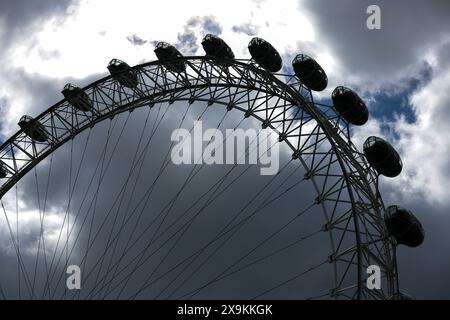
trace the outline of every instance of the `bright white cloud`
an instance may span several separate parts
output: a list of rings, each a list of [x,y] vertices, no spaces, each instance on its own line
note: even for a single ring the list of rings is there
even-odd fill
[[[278,1],[269,1],[256,5],[250,0],[233,3],[203,0],[195,1],[165,1],[156,3],[142,0],[114,1],[106,0],[94,1],[82,0],[75,12],[72,8],[68,17],[62,21],[56,18],[46,23],[41,31],[36,34],[36,39],[28,39],[11,51],[11,59],[15,67],[22,67],[30,73],[34,72],[51,77],[73,77],[82,78],[95,73],[103,73],[109,60],[117,56],[132,64],[155,59],[151,42],[142,46],[132,46],[126,38],[134,33],[143,39],[153,41],[162,40],[172,43],[177,43],[177,36],[190,18],[197,16],[213,16],[219,21],[223,29],[223,37],[235,51],[237,57],[248,57],[246,47],[250,38],[247,34],[238,34],[232,31],[233,26],[249,23],[257,27],[260,36],[265,38],[282,51],[289,46],[295,46],[296,41],[314,41],[313,28],[305,16],[298,11],[298,3],[294,0],[284,1],[282,7]]]
[[[450,81],[450,68],[438,72],[428,84],[414,92],[410,98],[410,103],[413,107],[417,118],[416,123],[410,124],[400,118],[395,127],[401,138],[399,144],[403,152],[405,172],[399,182],[403,190],[410,193],[420,194],[432,204],[450,204],[448,193],[450,186],[450,137],[448,133],[450,117],[450,95],[448,88]]]
[[[449,42],[444,42],[427,54],[427,61],[432,68],[431,80],[418,88],[408,97],[408,102],[414,113],[416,121],[412,123],[407,121],[404,116],[399,116],[393,121],[389,122],[383,119],[372,119],[363,127],[355,128],[352,139],[358,148],[362,148],[362,144],[367,136],[372,135],[380,136],[392,143],[402,156],[403,170],[400,176],[394,179],[382,178],[382,182],[387,190],[387,199],[394,201],[426,201],[428,205],[441,207],[450,205],[450,200],[448,196],[448,191],[450,187],[450,137],[449,133],[450,112],[448,108],[450,104],[450,94],[448,90],[450,82],[450,66],[442,59],[450,47]]]
[[[113,1],[107,0],[81,0],[79,4],[68,8],[66,16],[53,17],[42,25],[42,29],[29,36],[18,39],[0,57],[4,69],[0,71],[0,97],[7,98],[1,108],[4,116],[1,131],[5,138],[16,132],[18,119],[25,113],[35,114],[46,108],[60,97],[59,92],[54,92],[55,100],[44,106],[36,106],[36,97],[23,82],[23,77],[10,77],[18,71],[28,77],[27,81],[42,79],[63,86],[60,80],[68,77],[82,79],[95,74],[106,74],[107,63],[113,58],[119,58],[132,65],[156,59],[153,50],[153,41],[163,40],[172,43],[176,43],[186,24],[193,17],[212,17],[220,23],[223,31],[222,36],[233,49],[238,58],[249,58],[247,45],[251,37],[245,34],[237,33],[232,30],[234,26],[249,23],[257,27],[260,36],[268,40],[281,52],[297,50],[297,42],[313,42],[315,38],[313,28],[305,15],[298,11],[298,2],[294,0],[284,1],[282,6],[276,1],[255,2],[248,0],[236,3],[201,0],[187,2],[171,0],[156,3],[142,0]],[[199,56],[204,54],[200,44],[203,30],[198,27],[191,30],[196,34]],[[147,42],[140,46],[132,45],[127,38],[135,34]],[[331,61],[331,54],[323,53],[323,60],[327,63]]]
[[[18,217],[18,233],[20,248],[22,255],[35,256],[39,248],[41,255],[43,251],[43,243],[40,237],[41,231],[41,222],[40,218],[42,214],[39,210],[27,208],[19,205],[20,214]],[[59,238],[61,228],[66,231],[67,223],[64,223],[64,212],[60,212],[52,210],[47,210],[43,223],[43,237],[47,255],[54,251]],[[17,217],[13,206],[6,206],[7,220],[4,213],[0,216],[0,254],[16,255],[15,248],[11,239],[11,232],[17,244]],[[11,230],[8,227],[8,219]],[[60,242],[59,249],[62,247]]]

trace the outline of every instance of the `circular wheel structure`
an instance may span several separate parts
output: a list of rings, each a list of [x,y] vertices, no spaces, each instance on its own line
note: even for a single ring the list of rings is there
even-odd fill
[[[320,217],[319,230],[304,235],[294,243],[299,243],[319,233],[328,248],[316,259],[314,243],[304,250],[309,255],[295,272],[289,274],[275,270],[274,274],[266,273],[271,280],[266,288],[255,285],[253,293],[246,292],[248,298],[277,298],[284,285],[291,285],[290,291],[302,288],[301,279],[309,279],[311,288],[321,281],[326,282],[298,298],[353,299],[386,299],[397,290],[394,250],[383,220],[384,206],[378,190],[378,174],[368,163],[363,153],[359,152],[350,139],[350,125],[333,107],[315,102],[311,91],[292,75],[269,72],[252,60],[226,59],[208,56],[179,57],[172,59],[160,60],[120,70],[81,89],[74,90],[67,97],[28,122],[0,147],[0,156],[4,173],[0,189],[3,213],[10,233],[10,253],[17,256],[17,274],[1,278],[1,293],[4,298],[49,299],[60,298],[105,299],[117,297],[127,298],[189,299],[193,298],[242,297],[234,291],[228,291],[216,285],[227,283],[227,279],[260,263],[293,245],[292,243],[261,250],[259,258],[247,259],[284,230],[293,221],[312,210],[316,220]],[[224,117],[233,114],[243,121],[260,122],[258,129],[270,128],[277,138],[276,143],[283,144],[290,153],[288,164],[298,166],[288,177],[302,180],[308,190],[307,200],[300,194],[295,196],[299,202],[294,206],[302,208],[261,241],[239,253],[237,263],[223,261],[216,267],[220,272],[210,272],[201,264],[221,254],[224,245],[235,232],[265,206],[264,202],[247,216],[232,220],[206,243],[183,255],[178,251],[174,258],[168,258],[197,218],[200,210],[183,220],[167,218],[169,209],[157,216],[155,233],[143,232],[141,237],[131,235],[127,242],[121,224],[140,226],[139,220],[128,223],[127,215],[114,219],[114,226],[107,232],[87,214],[77,220],[75,208],[67,209],[55,248],[44,248],[45,226],[50,224],[43,219],[53,156],[64,145],[72,151],[75,140],[87,135],[86,142],[97,125],[107,126],[109,134],[117,119],[141,111],[148,113],[145,125],[152,120],[157,124],[171,108],[180,115],[184,113],[179,105],[192,109],[222,110]],[[16,186],[43,165],[50,166],[48,176],[38,183],[39,212],[41,224],[37,249],[30,253],[22,249],[23,236],[20,230],[20,193]],[[80,265],[82,273],[82,290],[71,291],[66,288],[67,266]],[[366,285],[367,267],[374,264],[380,267],[382,275],[381,290],[369,290]],[[67,161],[68,170],[58,173],[70,175],[68,208],[75,189],[77,169],[72,158]],[[86,245],[77,247],[81,254],[72,254],[80,239],[75,235],[81,224],[91,229]],[[96,239],[99,234],[106,246],[95,254],[86,255]],[[133,251],[131,245],[143,243],[164,247],[161,251],[149,249]],[[128,157],[135,175],[144,151]],[[272,194],[278,199],[277,191],[290,191],[294,186],[279,181]],[[176,185],[177,194],[166,205],[173,206],[180,193],[189,188]],[[271,208],[270,219],[278,220],[277,208]],[[141,271],[139,284],[132,285],[134,275]],[[151,178],[146,181],[155,191],[159,188]],[[190,282],[197,273],[206,274],[196,282]],[[192,125],[192,118],[184,114],[182,121]],[[308,276],[324,267],[317,279]],[[269,179],[267,185],[273,185],[278,174]],[[122,189],[133,185],[127,178]],[[263,184],[249,186],[257,192]],[[225,192],[220,188],[214,190],[216,196]],[[111,198],[111,206],[123,196]],[[104,169],[108,164],[104,157],[101,165]],[[168,161],[165,151],[155,150],[161,154]],[[90,171],[82,179],[96,175]],[[156,291],[145,291],[156,284]],[[221,186],[226,186],[223,180],[217,179]],[[35,260],[28,259],[25,255],[33,255]],[[172,261],[172,268],[164,263]],[[84,154],[81,147],[77,155]],[[96,202],[98,193],[91,200]],[[219,294],[212,294],[214,287]],[[14,283],[19,292],[14,292]],[[253,201],[249,195],[245,200]],[[277,200],[269,197],[268,202]]]

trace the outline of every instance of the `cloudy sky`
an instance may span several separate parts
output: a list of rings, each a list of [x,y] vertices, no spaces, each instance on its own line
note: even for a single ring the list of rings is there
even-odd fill
[[[385,204],[400,204],[413,210],[422,222],[426,231],[426,242],[418,249],[403,248],[399,252],[399,259],[402,289],[419,298],[450,298],[450,242],[448,238],[450,227],[450,125],[450,94],[448,88],[450,84],[450,3],[444,0],[383,1],[349,0],[330,1],[310,0],[199,1],[87,0],[42,1],[2,0],[0,4],[0,138],[5,139],[18,130],[17,123],[22,114],[37,115],[61,99],[60,91],[66,82],[74,82],[82,86],[106,75],[106,64],[113,58],[120,58],[132,65],[156,59],[152,49],[157,41],[163,40],[173,44],[185,55],[204,55],[200,43],[204,34],[213,33],[225,39],[238,58],[248,58],[247,43],[252,37],[259,36],[271,42],[283,56],[285,69],[289,71],[290,62],[296,53],[303,52],[313,55],[329,75],[329,87],[317,97],[326,99],[336,85],[342,84],[354,88],[367,102],[371,117],[366,125],[353,131],[353,140],[359,149],[367,136],[376,135],[386,138],[396,147],[402,157],[404,169],[400,176],[394,179],[382,178],[382,193]],[[368,30],[366,26],[366,7],[376,3],[381,9],[381,30]]]

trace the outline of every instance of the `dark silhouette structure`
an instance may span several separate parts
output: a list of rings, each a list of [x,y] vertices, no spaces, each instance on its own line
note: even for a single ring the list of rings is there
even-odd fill
[[[134,70],[131,70],[130,66],[126,63],[118,59],[112,59],[108,66],[108,69],[112,77],[117,81],[123,86],[131,89],[137,87],[137,76]]]
[[[328,84],[328,80],[327,76],[325,72],[319,64],[314,59],[309,56],[305,54],[298,54],[294,59],[292,63],[293,68],[296,75],[302,82],[305,86],[314,91],[322,91],[326,88]]]
[[[206,56],[219,59],[231,60],[235,57],[232,49],[228,46],[226,42],[220,38],[216,36],[211,34],[207,34],[203,39],[201,44],[203,48],[206,53]]]
[[[395,240],[398,244],[402,244],[411,247],[416,247],[422,244],[424,240],[425,233],[423,228],[421,224],[411,211],[405,209],[394,205],[388,207],[385,214],[384,219],[388,230],[390,234]]]
[[[395,149],[386,141],[378,137],[372,136],[365,141],[363,148],[366,157],[368,161],[371,165],[378,173],[387,177],[396,177],[401,173],[402,169],[402,164],[401,159],[399,155]]]
[[[81,111],[82,111],[86,112],[91,110],[92,108],[92,102],[88,95],[80,88],[73,85],[69,83],[65,85],[64,90],[63,88],[62,93],[64,97],[72,106]]]
[[[41,123],[30,116],[26,115],[25,115],[19,120],[18,124],[20,127],[25,133],[28,136],[33,140],[39,142],[46,142],[48,139],[48,134],[45,128]]]
[[[360,126],[365,124],[368,120],[369,113],[366,104],[362,100],[355,92],[348,88],[343,86],[339,86],[335,88],[332,94],[333,105],[337,111],[345,120],[354,125]]]
[[[278,72],[282,67],[282,60],[277,50],[268,42],[263,39],[255,37],[250,42],[248,46],[249,51],[253,59],[263,68],[271,72]]]
[[[164,62],[165,67],[169,70],[177,73],[184,72],[186,69],[185,63],[182,59],[182,55],[174,46],[169,44],[165,42],[159,42],[156,46],[154,51],[157,57],[160,61]]]

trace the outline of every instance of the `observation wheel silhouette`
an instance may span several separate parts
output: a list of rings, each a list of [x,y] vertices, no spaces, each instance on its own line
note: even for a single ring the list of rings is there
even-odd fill
[[[171,45],[159,43],[155,51],[159,60],[131,67],[115,58],[108,67],[111,75],[82,88],[67,84],[63,91],[64,99],[34,118],[24,116],[19,123],[21,129],[0,146],[1,205],[10,242],[8,254],[15,257],[9,273],[0,277],[2,298],[47,299],[65,298],[69,299],[152,298],[160,299],[235,298],[385,299],[398,292],[395,247],[400,238],[394,239],[384,217],[385,208],[378,189],[378,179],[382,166],[375,168],[367,160],[370,154],[359,152],[350,139],[352,123],[361,126],[367,119],[367,108],[354,92],[339,86],[333,94],[334,105],[315,102],[311,89],[321,91],[328,85],[325,72],[312,58],[300,54],[293,62],[294,75],[277,73],[281,67],[281,57],[268,42],[255,37],[248,45],[253,59],[235,59],[231,49],[218,37],[207,35],[202,43],[208,55],[184,57]],[[250,184],[242,179],[255,165],[222,165],[216,180],[201,180],[191,187],[202,173],[214,167],[198,162],[169,177],[166,183],[161,182],[171,166],[180,171],[184,167],[171,165],[170,154],[173,147],[168,137],[159,131],[168,118],[176,129],[186,125],[193,131],[193,120],[206,119],[208,111],[220,120],[210,126],[219,128],[229,121],[238,127],[246,123],[251,127],[258,123],[259,133],[268,128],[289,154],[276,175],[264,177],[254,174]],[[381,290],[369,290],[366,285],[366,267],[376,264],[381,270]],[[81,290],[71,290],[66,285],[67,267],[76,264],[81,270]],[[119,153],[125,129],[133,121],[142,127],[131,125],[133,138],[123,145],[132,151]],[[25,211],[38,218],[37,235],[33,233],[20,211]],[[343,110],[337,99],[347,94],[351,97],[349,108],[359,104],[359,109]],[[94,167],[85,167],[86,159],[94,153],[98,156]],[[110,164],[116,155],[125,169],[110,169]],[[163,160],[148,166],[147,158],[159,156]],[[117,187],[110,196],[102,195],[102,189]],[[63,205],[57,205],[56,194],[65,194]],[[155,147],[153,143],[158,136],[167,145]],[[246,147],[244,157],[253,148],[250,142]],[[297,262],[299,251],[307,255]],[[57,169],[57,164],[64,164],[66,169]],[[151,176],[144,170],[155,170]],[[373,137],[371,145],[377,145]]]

